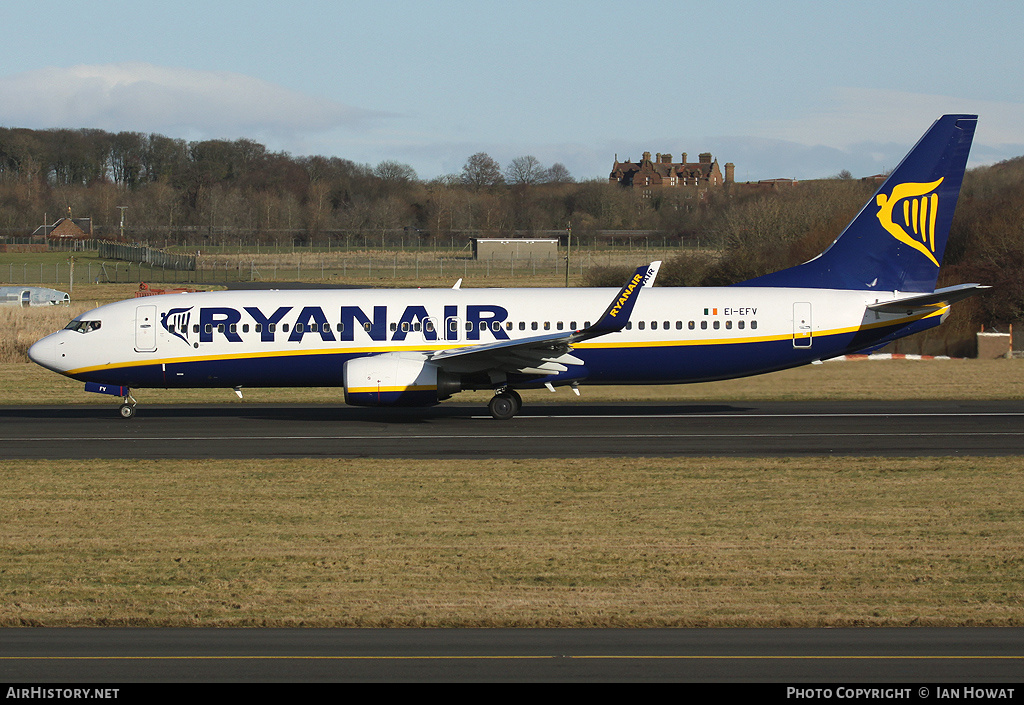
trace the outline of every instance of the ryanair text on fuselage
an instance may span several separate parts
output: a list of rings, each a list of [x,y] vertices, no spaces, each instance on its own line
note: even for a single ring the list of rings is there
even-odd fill
[[[432,314],[422,305],[406,305],[393,330],[389,330],[389,307],[384,305],[373,306],[369,314],[359,306],[345,305],[340,307],[340,323],[335,330],[321,306],[303,306],[286,327],[281,324],[294,307],[281,306],[268,313],[255,306],[246,306],[240,310],[229,307],[200,307],[197,313],[198,322],[189,327],[193,307],[172,309],[162,316],[162,326],[170,334],[188,343],[212,343],[215,335],[221,335],[229,342],[243,342],[238,329],[244,319],[252,323],[262,342],[275,342],[280,334],[287,333],[287,342],[301,342],[306,335],[318,335],[323,342],[356,341],[356,330],[361,331],[373,341],[404,341],[410,332],[417,331],[427,340],[462,340],[464,322],[465,340],[479,340],[485,331],[498,340],[508,340],[509,336],[502,325],[508,318],[508,310],[498,305],[471,305],[463,307],[444,304],[441,317]],[[197,334],[198,340],[189,339]]]

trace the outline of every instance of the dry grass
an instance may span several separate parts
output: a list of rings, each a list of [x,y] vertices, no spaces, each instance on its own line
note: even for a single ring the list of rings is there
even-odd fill
[[[658,459],[565,461],[419,461],[414,464],[369,460],[212,461],[190,466],[171,461],[0,462],[4,524],[0,625],[275,626],[709,626],[1024,625],[1024,488],[1022,459],[839,459],[759,460]]]

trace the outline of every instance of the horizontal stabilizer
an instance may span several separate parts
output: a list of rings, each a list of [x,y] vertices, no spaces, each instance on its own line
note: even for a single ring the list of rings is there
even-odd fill
[[[939,289],[931,293],[907,297],[868,305],[868,309],[879,312],[910,315],[951,304],[987,290],[992,287],[971,283]]]

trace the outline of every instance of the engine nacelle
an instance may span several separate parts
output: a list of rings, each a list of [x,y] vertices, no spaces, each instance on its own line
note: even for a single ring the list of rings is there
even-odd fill
[[[344,367],[345,399],[349,405],[368,406],[427,406],[436,404],[461,390],[460,377],[446,372],[417,353],[385,353],[349,360]]]

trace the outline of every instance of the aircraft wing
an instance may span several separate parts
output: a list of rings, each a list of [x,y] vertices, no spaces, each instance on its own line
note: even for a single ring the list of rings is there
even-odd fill
[[[549,375],[568,370],[569,366],[582,365],[583,361],[569,353],[574,343],[619,331],[626,327],[640,289],[653,284],[661,263],[656,261],[638,268],[630,279],[617,293],[598,321],[587,328],[524,338],[442,350],[432,354],[429,359],[444,368],[464,372],[491,370],[527,374]]]
[[[871,304],[866,307],[870,310],[886,313],[898,313],[910,315],[940,308],[982,292],[992,287],[973,283],[969,283],[935,290],[934,292]]]

